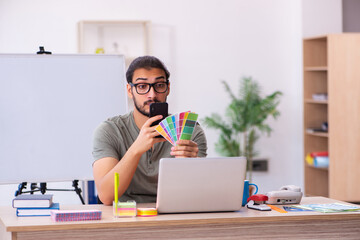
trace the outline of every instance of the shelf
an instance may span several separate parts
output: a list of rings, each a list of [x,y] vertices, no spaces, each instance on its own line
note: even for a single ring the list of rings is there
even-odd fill
[[[305,166],[310,168],[322,171],[327,171],[330,169],[326,168],[316,167],[308,164],[308,163],[305,162]]]
[[[309,103],[320,104],[328,104],[328,100],[317,100],[309,99],[305,99],[305,103]]]
[[[312,136],[324,137],[328,137],[329,134],[327,133],[318,132],[312,133],[307,132],[304,134]]]
[[[327,41],[327,35],[319,35],[321,36],[316,36],[304,38],[304,40],[310,41],[308,40],[317,41]]]
[[[356,183],[360,182],[360,175],[357,171],[360,167],[360,151],[356,139],[360,139],[360,128],[358,122],[359,108],[354,107],[354,103],[360,102],[360,87],[358,79],[360,72],[358,65],[360,61],[359,48],[360,34],[354,33],[333,34],[311,38],[304,38],[303,43],[303,82],[304,156],[311,152],[318,151],[328,151],[331,156],[329,168],[317,168],[306,163],[304,165],[304,188],[306,194],[323,196],[346,201],[360,201],[360,193]],[[332,133],[320,131],[307,131],[307,129],[319,127],[325,122],[329,123]],[[329,97],[321,98],[321,94],[325,94]],[[325,99],[319,101],[313,99]]]
[[[328,67],[326,66],[314,66],[312,67],[304,67],[304,71],[327,71],[328,69]]]
[[[120,24],[145,24],[150,23],[150,21],[134,20],[126,20],[122,21],[114,20],[84,20],[80,22],[83,24],[92,24],[106,26],[116,25],[116,26]]]
[[[304,149],[305,157],[307,153],[321,150],[328,151],[329,138],[329,134],[325,132],[307,132],[306,129],[319,125],[324,122],[328,122],[328,108],[329,106],[328,101],[319,101],[312,98],[313,94],[320,93],[328,93],[328,71],[327,36],[321,37],[304,39],[303,43],[304,59],[303,65],[304,75]],[[320,196],[329,196],[328,187],[328,179],[329,171],[324,168],[317,168],[305,162],[305,169],[304,173],[305,177],[305,193],[308,194]]]

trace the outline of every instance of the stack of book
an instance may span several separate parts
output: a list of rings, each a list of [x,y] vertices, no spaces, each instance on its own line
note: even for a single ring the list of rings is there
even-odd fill
[[[307,128],[306,131],[308,133],[327,133],[328,131],[322,128],[318,128],[314,127],[316,128]]]
[[[20,195],[15,198],[12,202],[12,206],[17,209],[16,214],[16,215],[20,217],[25,216],[50,216],[51,214],[51,210],[59,210],[59,203],[54,203],[53,200],[53,195],[49,194],[39,195],[41,194],[31,194],[29,195]]]
[[[313,100],[320,101],[324,101],[328,100],[328,94],[326,93],[314,93],[316,94],[312,94],[312,96]]]
[[[307,154],[306,159],[306,161],[309,165],[320,168],[328,168],[329,166],[329,156],[327,151],[322,151],[324,152],[314,152]]]

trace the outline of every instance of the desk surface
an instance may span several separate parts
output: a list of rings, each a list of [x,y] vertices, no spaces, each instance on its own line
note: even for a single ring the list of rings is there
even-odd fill
[[[280,213],[276,211],[259,211],[243,208],[239,211],[235,212],[207,213],[169,214],[163,214],[153,217],[115,218],[113,216],[111,206],[97,205],[78,205],[74,206],[61,206],[61,210],[70,209],[98,209],[102,211],[102,219],[95,221],[61,222],[53,222],[50,217],[16,217],[16,210],[11,207],[0,207],[0,215],[2,236],[12,239],[22,239],[21,236],[29,236],[33,233],[38,240],[43,236],[49,237],[49,234],[56,234],[57,232],[72,231],[70,234],[80,233],[86,239],[89,235],[80,232],[85,231],[93,237],[96,232],[103,231],[99,236],[105,238],[116,232],[123,234],[144,234],[145,228],[147,233],[152,230],[154,234],[166,234],[161,236],[165,236],[174,238],[174,235],[168,235],[176,229],[182,229],[181,234],[186,234],[183,236],[193,236],[191,232],[201,233],[201,229],[206,228],[203,234],[214,234],[211,236],[218,236],[223,231],[224,235],[229,229],[234,236],[240,236],[235,234],[248,234],[248,236],[261,236],[266,237],[269,231],[275,234],[277,226],[281,226],[295,229],[292,234],[301,234],[309,232],[308,227],[318,224],[317,228],[322,232],[325,231],[332,235],[323,235],[334,237],[335,232],[335,228],[346,232],[350,234],[355,231],[356,235],[360,233],[360,212],[325,213],[311,212],[296,212]],[[328,203],[341,202],[330,199],[321,197],[313,197],[309,198],[303,198],[301,204],[322,203]],[[148,204],[139,204],[138,207],[151,206]],[[62,234],[58,239],[64,239],[66,235]],[[254,226],[262,231],[254,231]],[[157,239],[160,235],[150,235]],[[141,229],[142,231],[134,231],[134,229]],[[354,230],[353,226],[357,226]]]

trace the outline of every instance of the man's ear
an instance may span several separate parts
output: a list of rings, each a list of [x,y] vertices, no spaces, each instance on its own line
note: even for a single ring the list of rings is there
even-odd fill
[[[170,81],[168,84],[168,88],[167,97],[170,93]]]
[[[127,84],[126,87],[127,87],[127,91],[128,97],[132,99],[133,98],[132,89],[130,84]]]

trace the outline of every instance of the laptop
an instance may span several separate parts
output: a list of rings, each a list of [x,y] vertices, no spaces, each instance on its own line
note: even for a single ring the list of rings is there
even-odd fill
[[[238,211],[242,206],[242,202],[244,182],[246,171],[246,157],[219,157],[217,158],[161,158],[159,164],[159,172],[156,207],[159,213],[217,212],[224,211]]]

